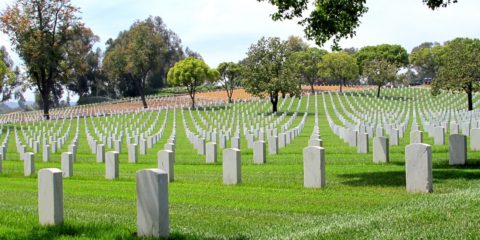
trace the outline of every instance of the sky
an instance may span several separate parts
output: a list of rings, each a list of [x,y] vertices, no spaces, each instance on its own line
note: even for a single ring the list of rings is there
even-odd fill
[[[276,8],[267,3],[254,0],[102,0],[72,0],[73,4],[80,7],[82,21],[100,37],[100,42],[95,46],[104,49],[106,41],[110,38],[116,38],[119,32],[128,29],[135,20],[142,20],[152,16],[160,16],[169,28],[176,32],[182,40],[183,46],[188,47],[201,54],[207,64],[211,67],[217,67],[220,62],[227,61],[238,61],[244,58],[249,46],[262,37],[278,37],[285,39],[291,35],[304,37],[303,28],[294,21],[273,22],[270,16]],[[361,23],[354,38],[340,41],[341,47],[353,47],[360,48],[364,46],[387,43],[392,44],[400,44],[410,52],[412,48],[423,42],[432,41],[443,42],[458,37],[480,38],[480,13],[480,0],[462,0],[445,8],[432,11],[419,0],[367,0],[368,11],[361,19]],[[11,48],[8,38],[0,33],[0,44]],[[0,0],[0,9],[4,10],[7,4],[11,4],[13,0]],[[18,65],[22,62],[12,51],[11,56]],[[322,48],[329,49],[330,43]],[[310,46],[315,46],[314,42],[309,42]]]

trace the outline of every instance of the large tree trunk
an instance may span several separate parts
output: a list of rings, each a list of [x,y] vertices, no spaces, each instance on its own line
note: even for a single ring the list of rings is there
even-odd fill
[[[46,120],[50,120],[49,111],[49,96],[48,92],[44,91],[47,93],[42,93],[41,95],[43,103],[44,119]]]
[[[310,84],[311,88],[311,92],[314,93],[315,92],[314,87],[314,83],[312,83]]]
[[[195,107],[195,92],[191,92],[190,94],[191,100],[192,105],[191,106],[193,110]]]
[[[146,75],[145,73],[145,77],[141,78],[140,83],[139,89],[142,102],[144,109],[147,109],[148,107],[145,96],[145,87]]]
[[[340,84],[340,93],[344,92],[343,91],[343,86],[344,82],[343,79],[341,79]]]
[[[381,87],[379,84],[377,94],[377,98],[381,97],[380,96]]]
[[[468,110],[471,111],[473,110],[473,95],[472,91],[467,91],[468,105]]]
[[[141,98],[143,105],[144,109],[147,109],[148,107],[145,96],[144,91],[141,91]]]
[[[233,95],[233,88],[229,89],[228,86],[226,90],[227,94],[228,100],[229,103],[233,103],[232,97]]]
[[[272,112],[275,113],[279,110],[277,110],[278,100],[278,93],[273,93],[270,97],[270,98],[272,105]]]

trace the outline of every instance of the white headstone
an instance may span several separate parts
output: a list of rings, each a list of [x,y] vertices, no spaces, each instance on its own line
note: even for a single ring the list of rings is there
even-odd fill
[[[423,143],[423,132],[421,131],[411,131],[410,134],[410,142],[411,144],[416,143]]]
[[[223,152],[223,182],[228,185],[231,184],[237,184],[241,182],[241,154],[239,149],[229,148],[231,149],[224,149]]]
[[[173,182],[174,180],[174,154],[172,151],[166,150],[159,150],[157,156],[158,154],[158,168],[163,170],[164,171],[168,174],[168,178],[170,182]]]
[[[369,141],[368,134],[366,133],[359,133],[357,136],[357,152],[360,153],[368,153],[369,151]]]
[[[417,143],[415,144],[411,144],[406,146],[405,153],[406,175],[406,188],[408,192],[433,192],[432,171],[432,149],[430,145]]]
[[[41,169],[38,173],[38,207],[39,223],[42,225],[58,225],[63,223],[63,186],[62,171],[58,169],[50,168],[45,169]]]
[[[436,126],[434,130],[434,144],[437,145],[444,145],[445,143],[445,129],[441,126]]]
[[[32,176],[35,172],[35,166],[34,157],[34,153],[30,152],[26,152],[23,156],[24,156],[24,176],[29,177],[27,176]]]
[[[168,197],[168,174],[164,171],[160,169],[146,169],[137,172],[136,176],[137,198],[137,234],[141,237],[156,237],[169,238],[169,220]]]
[[[104,163],[105,159],[105,148],[104,144],[98,144],[97,147],[96,155],[97,159],[96,158],[97,162],[98,163]]]
[[[128,147],[128,162],[131,163],[137,163],[138,161],[138,148],[137,144],[129,144]]]
[[[206,144],[206,163],[216,163],[217,161],[217,144],[214,142],[210,142]]]
[[[465,165],[467,158],[467,144],[466,135],[454,134],[449,136],[449,164],[452,165]]]
[[[73,176],[73,154],[70,152],[63,152],[61,156],[61,164],[63,175],[64,178],[68,178]]]
[[[253,150],[253,162],[256,164],[264,164],[266,161],[266,145],[265,141],[260,140],[255,142],[254,141]]]
[[[303,149],[304,171],[304,187],[311,188],[320,188],[325,186],[325,165],[324,148],[315,146],[310,146]]]
[[[106,153],[105,170],[105,178],[108,179],[115,179],[119,178],[119,153],[115,151],[110,151]]]

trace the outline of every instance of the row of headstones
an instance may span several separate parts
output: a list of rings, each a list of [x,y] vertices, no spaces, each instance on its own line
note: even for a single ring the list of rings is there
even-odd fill
[[[335,104],[333,104],[334,112],[344,124],[348,126],[350,125],[354,126],[359,124],[362,120],[358,115],[362,115],[362,110],[356,110],[353,112],[347,111],[343,103],[342,99],[344,99],[348,102],[348,98],[341,98],[338,94],[336,95],[343,110],[352,120],[354,120],[355,124],[349,123],[338,111]],[[379,111],[382,118],[382,123],[395,121],[399,124],[399,117],[407,117],[402,122],[408,122],[408,116],[410,115],[405,113],[406,105],[401,109],[399,108],[393,112],[391,111],[381,110],[377,109],[377,114]],[[372,117],[366,117],[363,121],[370,121],[370,125],[375,125],[371,118]],[[351,109],[355,109],[353,105],[349,102]],[[372,105],[370,109],[374,109],[376,105]],[[334,103],[332,98],[330,94],[330,98],[332,99],[332,103]],[[374,118],[375,122],[378,121],[376,118]]]
[[[123,132],[118,136],[112,135],[112,132],[106,133],[101,133],[94,127],[97,135],[102,141],[105,146],[106,143],[108,147],[111,148],[115,145],[115,150],[121,152],[121,146],[123,143]],[[146,146],[149,150],[161,137],[167,121],[168,115],[168,110],[165,119],[158,132],[150,136],[144,136],[142,133],[140,136],[136,135],[133,136],[133,139],[136,139],[135,144],[140,144],[146,137]],[[154,126],[158,120],[158,114],[157,118],[150,128],[146,132],[147,135],[150,134]],[[127,130],[127,145],[132,143],[132,138]],[[87,137],[94,138],[87,130]],[[94,146],[93,141],[89,141],[91,147],[92,149]]]
[[[244,134],[247,134],[248,130],[247,125],[251,126],[250,132],[251,131],[252,132],[256,131],[257,132],[256,136],[257,135],[261,125],[258,121],[256,124],[256,128],[254,123],[253,125],[252,119],[249,119],[245,117],[245,113],[241,113],[243,114],[240,117],[244,120],[242,121],[244,128]],[[274,116],[274,114],[272,114],[268,116],[265,115],[266,114],[264,111],[263,115],[264,114],[265,117],[260,116],[256,116],[256,118],[260,119],[264,119],[262,120],[266,121],[261,124],[263,125],[272,120]],[[283,119],[286,115],[286,113],[284,113],[281,117],[277,118],[274,122],[270,123],[270,128],[273,128],[273,126],[278,125]],[[204,124],[205,125],[209,125],[209,129],[213,128],[211,124],[210,126],[201,115],[199,115],[201,120]],[[194,124],[195,124],[198,131],[199,132],[203,133],[204,131],[198,127],[198,126],[194,120]],[[247,112],[247,116],[249,112],[249,110],[248,109]],[[233,124],[233,121],[229,122]],[[238,128],[238,122],[237,124],[237,130]],[[222,127],[225,129],[225,126]],[[228,130],[231,132],[231,129]],[[285,101],[281,102],[284,103]],[[199,114],[198,111],[197,114]],[[208,136],[207,139],[208,141]]]
[[[65,124],[65,118],[60,126],[56,126],[58,122],[55,122],[48,132],[43,125],[43,130],[39,130],[36,126],[35,129],[30,129],[30,124],[25,131],[22,124],[20,127],[20,131],[22,134],[23,138],[30,148],[34,148],[35,146],[38,151],[38,146],[42,143],[46,144],[55,142],[61,149],[61,145],[69,136],[72,124],[72,119],[68,120],[68,125]],[[17,145],[22,145],[21,141],[18,136],[17,127],[15,127],[15,133]],[[53,129],[57,130],[54,134]],[[57,135],[61,135],[59,136],[57,140]],[[77,123],[80,121],[77,119]]]
[[[200,134],[201,135],[209,141],[213,141],[217,142],[215,137],[210,138],[210,134],[213,134],[212,129],[217,129],[215,126],[215,128],[211,125],[200,115],[200,120],[205,124],[210,131],[208,132],[202,129],[196,122],[193,117],[191,117],[197,130]],[[245,124],[248,124],[248,120],[245,120],[245,116],[242,116],[243,120],[242,122],[244,125],[244,135],[248,132],[247,128]],[[228,130],[226,133],[227,137],[226,141],[230,140],[232,130],[230,126]],[[258,135],[258,130],[260,127],[260,123],[256,122],[257,128],[255,129],[256,131]],[[234,136],[239,136],[238,127],[239,129],[238,121],[237,124],[237,131]],[[273,114],[265,118],[269,121],[273,118]],[[254,130],[254,125],[251,121],[251,118],[250,120],[250,126],[252,126],[252,133]],[[222,137],[220,137],[219,141],[221,146],[222,144]],[[278,124],[278,118],[275,122],[275,124]],[[223,126],[224,131],[225,133],[225,126]],[[231,121],[230,124],[233,124],[233,121]],[[221,131],[220,134],[224,134]],[[273,126],[273,122],[271,125]],[[199,112],[196,113],[199,114]]]
[[[160,131],[152,136],[148,136],[146,139],[141,136],[129,137],[127,139],[127,148],[129,152],[133,149],[139,146],[140,150],[140,154],[143,155],[147,154],[147,149],[150,149],[161,140],[165,126],[166,125],[162,125]],[[96,149],[104,149],[106,145],[108,148],[113,149],[118,152],[122,152],[123,138],[118,139],[114,141],[113,137],[109,137],[103,136],[102,144],[98,142],[87,132],[87,140],[93,154],[95,154],[99,151]]]
[[[371,126],[367,127],[360,125],[354,124],[347,121],[341,114],[336,111],[335,105],[333,105],[334,110],[337,117],[344,125],[348,128],[352,130],[360,130],[360,131],[369,133],[371,134],[368,135],[373,136],[373,127]],[[329,114],[327,114],[327,118],[331,128],[333,129],[336,134],[340,136],[340,130],[334,130],[337,129],[342,126],[338,126],[334,123]],[[385,128],[390,129],[392,125],[387,123],[383,124]],[[406,124],[401,124],[399,129],[403,131],[406,127]],[[381,132],[378,129],[377,130],[377,132]],[[324,103],[325,107],[326,107],[325,101]]]
[[[166,156],[168,167],[159,162],[159,169],[149,169],[138,171],[136,175],[137,191],[137,233],[139,236],[162,237],[169,237],[168,184],[173,180],[173,161],[171,157],[172,152],[168,151],[159,151],[159,158]],[[41,225],[58,225],[64,223],[63,177],[67,177],[65,171],[70,171],[67,169],[41,169],[38,174],[38,203],[39,221]],[[309,147],[304,150],[304,187],[321,187],[325,186],[325,162],[323,148],[317,147]],[[241,182],[241,167],[240,150],[236,149],[224,149],[224,155],[223,174],[224,184],[237,184]],[[118,153],[114,152],[109,152],[110,159],[114,164],[113,171],[118,170]],[[107,169],[107,177],[118,177],[114,172],[109,174]],[[167,171],[161,170],[166,167]],[[65,152],[65,157],[69,154]]]
[[[133,113],[151,111],[157,111],[161,109],[165,108],[165,106],[155,107],[151,107],[147,109],[140,108],[132,109],[112,110],[107,113],[103,110],[96,110],[96,106],[100,106],[103,104],[88,104],[86,105],[74,106],[72,107],[51,109],[50,115],[52,120],[56,120],[70,118],[94,116],[107,115],[119,113]],[[4,123],[8,123],[24,121],[30,121],[35,122],[44,120],[43,112],[39,111],[35,111],[31,112],[24,112],[0,116],[0,122]],[[183,97],[173,96],[171,97],[154,98],[154,102],[165,102],[165,105],[171,106],[182,107],[184,103],[188,101]],[[221,102],[216,102],[211,100],[205,101],[200,99],[197,104],[201,106],[206,105],[217,104]],[[85,114],[85,109],[87,110],[88,114]],[[171,105],[173,101],[175,104]],[[119,101],[121,102],[125,100]]]

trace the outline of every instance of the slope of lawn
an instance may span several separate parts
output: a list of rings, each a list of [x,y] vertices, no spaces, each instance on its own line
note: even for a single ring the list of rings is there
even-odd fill
[[[480,235],[480,153],[468,151],[468,166],[451,168],[448,164],[448,146],[433,146],[433,160],[434,194],[410,194],[405,191],[404,149],[409,140],[410,124],[400,146],[391,147],[391,163],[378,165],[372,163],[372,154],[357,154],[356,148],[351,147],[332,132],[327,122],[322,96],[318,95],[319,126],[326,154],[326,172],[327,186],[323,189],[303,189],[303,165],[302,150],[306,147],[314,126],[315,107],[313,95],[307,110],[306,95],[302,99],[299,115],[292,125],[298,125],[305,110],[309,113],[304,130],[290,145],[281,149],[279,155],[268,155],[266,165],[252,165],[252,151],[246,148],[247,143],[242,134],[242,184],[235,186],[223,186],[222,181],[222,155],[219,148],[219,162],[212,165],[205,164],[205,156],[198,155],[186,136],[180,109],[176,111],[177,134],[175,173],[175,181],[169,185],[170,226],[172,239],[475,239]],[[128,164],[126,150],[120,154],[120,179],[112,181],[104,179],[105,165],[97,163],[87,144],[84,120],[73,120],[71,130],[80,124],[78,153],[74,169],[74,178],[64,179],[65,225],[54,227],[43,227],[38,225],[37,204],[37,177],[23,177],[23,163],[16,152],[13,127],[10,134],[7,159],[3,164],[3,172],[0,176],[0,239],[136,239],[136,207],[135,172],[141,169],[157,167],[156,152],[162,148],[173,129],[173,110],[170,110],[162,139],[145,156],[141,156],[138,164]],[[66,143],[60,151],[52,155],[52,161],[45,163],[41,161],[41,153],[36,154],[36,169],[51,167],[60,168],[60,153],[68,150]],[[340,124],[333,111],[332,104],[339,106],[339,99],[326,97],[327,108],[336,123]],[[361,105],[363,99],[371,96],[350,94],[340,98],[357,99]],[[406,102],[393,97],[385,100],[399,105]],[[185,112],[187,124],[193,131],[193,119]],[[381,92],[392,97],[399,93],[394,90]],[[424,134],[425,143],[433,144],[433,139]],[[159,117],[160,125],[167,115],[164,111]],[[295,98],[291,112],[295,109],[299,101]],[[199,121],[196,110],[192,110],[194,118]],[[5,125],[0,140],[4,138],[6,131]]]

